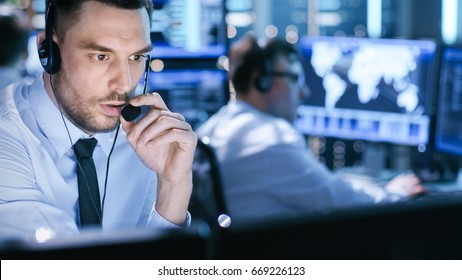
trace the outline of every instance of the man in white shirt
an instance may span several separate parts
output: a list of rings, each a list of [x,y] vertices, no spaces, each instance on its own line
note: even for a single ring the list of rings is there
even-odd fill
[[[147,53],[151,50],[150,29],[152,2],[147,0],[131,1],[105,0],[81,1],[53,0],[48,6],[46,30],[38,35],[39,54],[46,73],[32,84],[19,87],[13,94],[11,86],[2,95],[0,110],[0,237],[5,238],[34,238],[38,232],[69,235],[77,233],[83,228],[80,213],[78,182],[78,170],[82,169],[72,146],[80,139],[98,140],[93,155],[99,191],[99,200],[91,197],[92,205],[100,210],[96,227],[108,230],[142,227],[163,228],[189,225],[190,218],[187,210],[192,188],[192,161],[197,139],[196,135],[180,114],[170,112],[158,94],[144,94],[131,98],[138,83],[146,70]],[[126,121],[121,116],[122,107],[129,103],[135,107],[144,106],[148,108],[148,112],[134,121]],[[90,178],[85,177],[83,182],[88,182]]]
[[[253,221],[267,218],[286,217],[318,210],[394,201],[402,195],[409,195],[423,190],[418,178],[413,175],[403,175],[393,180],[387,186],[389,190],[394,191],[394,195],[375,189],[356,189],[340,176],[331,172],[314,157],[307,147],[304,138],[292,125],[296,115],[296,108],[308,93],[304,80],[302,66],[296,49],[288,43],[277,39],[269,42],[266,46],[260,47],[254,37],[249,35],[237,42],[230,52],[230,78],[235,91],[235,100],[232,100],[197,130],[198,136],[207,140],[214,149],[221,169],[226,200],[229,213],[233,221]]]

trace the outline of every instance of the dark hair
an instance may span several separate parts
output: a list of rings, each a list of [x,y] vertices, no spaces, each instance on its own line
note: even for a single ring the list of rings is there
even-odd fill
[[[0,4],[0,66],[8,66],[18,61],[21,55],[27,49],[27,42],[29,35],[29,30],[26,23],[25,15],[21,9],[7,4]]]
[[[53,27],[58,34],[62,41],[64,38],[66,31],[70,26],[74,25],[78,18],[81,7],[84,2],[94,1],[110,6],[122,9],[127,9],[132,10],[136,9],[145,8],[148,14],[150,23],[151,21],[153,6],[152,0],[46,0],[47,8],[52,2],[55,8],[54,22],[52,24]],[[60,24],[55,24],[57,20]],[[65,20],[61,20],[61,18],[65,18]]]
[[[230,63],[234,62],[238,64],[233,66],[235,70],[231,74],[230,78],[233,84],[236,94],[246,94],[255,81],[251,79],[253,73],[258,73],[259,75],[271,73],[265,73],[269,63],[271,70],[278,56],[290,57],[291,55],[295,55],[300,58],[298,51],[295,46],[280,38],[275,38],[270,40],[262,47],[259,46],[256,38],[252,35],[247,35],[246,40],[251,40],[251,46],[242,55],[242,59],[236,59],[232,57],[233,53],[232,49]]]

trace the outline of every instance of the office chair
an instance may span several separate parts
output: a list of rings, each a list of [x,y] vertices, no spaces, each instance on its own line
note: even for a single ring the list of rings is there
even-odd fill
[[[230,219],[227,213],[226,203],[225,201],[221,174],[219,164],[216,158],[213,148],[201,139],[199,139],[197,145],[194,157],[193,166],[193,191],[191,197],[189,209],[193,219],[201,219],[208,223],[212,230],[214,230],[228,227],[230,224]]]

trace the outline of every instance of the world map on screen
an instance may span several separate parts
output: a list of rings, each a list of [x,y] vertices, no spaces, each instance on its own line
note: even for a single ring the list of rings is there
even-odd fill
[[[411,46],[390,45],[362,44],[355,49],[349,49],[347,53],[343,51],[341,45],[321,41],[313,44],[311,63],[317,75],[322,78],[322,84],[326,92],[325,99],[325,105],[326,109],[335,108],[341,97],[345,94],[348,84],[357,84],[357,89],[356,94],[360,103],[365,104],[374,100],[384,93],[379,90],[379,85],[383,84],[393,91],[392,97],[389,90],[385,93],[391,96],[384,96],[395,103],[395,105],[409,113],[414,112],[418,109],[419,101],[419,87],[411,80],[410,75],[417,67],[417,60],[420,54],[420,50]]]

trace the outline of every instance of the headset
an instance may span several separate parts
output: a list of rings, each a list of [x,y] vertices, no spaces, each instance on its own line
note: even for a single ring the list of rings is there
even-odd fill
[[[45,31],[45,38],[44,42],[40,45],[38,49],[38,53],[40,60],[42,66],[47,73],[52,74],[56,74],[60,68],[60,62],[61,64],[59,47],[57,45],[53,40],[52,36],[53,32],[53,25],[55,14],[55,6],[52,1],[49,5],[46,16]]]
[[[264,93],[268,92],[271,88],[272,84],[272,79],[271,75],[272,69],[272,63],[268,57],[267,56],[266,48],[258,48],[260,49],[260,53],[262,60],[262,64],[261,69],[262,71],[260,76],[256,78],[255,82],[255,86],[260,92]]]

